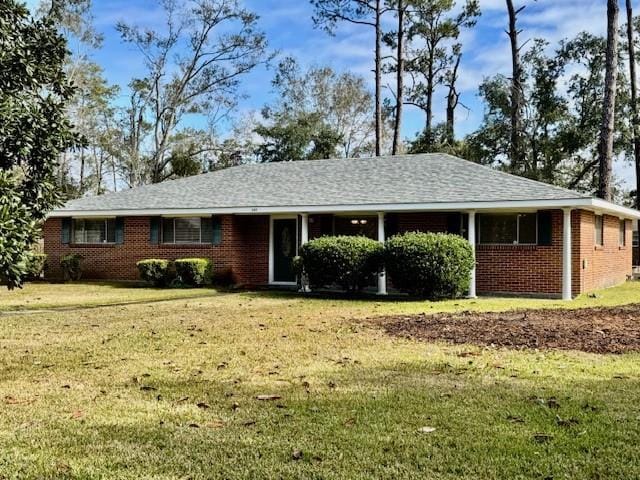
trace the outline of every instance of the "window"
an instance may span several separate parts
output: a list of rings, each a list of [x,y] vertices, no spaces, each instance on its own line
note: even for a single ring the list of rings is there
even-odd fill
[[[603,219],[603,215],[595,215],[595,229],[594,236],[595,234],[594,241],[596,246],[604,246],[604,236]]]
[[[640,232],[636,231],[633,232],[633,237],[632,241],[633,243],[633,247],[638,247],[640,244]]]
[[[483,214],[479,215],[479,243],[484,244],[512,244],[535,245],[537,242],[537,213],[526,213],[524,214]]]
[[[626,221],[624,220],[620,220],[619,229],[619,245],[622,246],[626,246]]]
[[[213,236],[213,225],[210,218],[190,217],[192,218],[162,218],[162,243],[210,243]]]
[[[115,219],[73,219],[73,243],[80,244],[92,244],[115,243]]]

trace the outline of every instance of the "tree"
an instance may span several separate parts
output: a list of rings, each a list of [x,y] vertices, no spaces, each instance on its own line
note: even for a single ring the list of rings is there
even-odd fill
[[[259,125],[254,131],[265,140],[256,150],[256,154],[260,162],[275,162],[297,160],[308,160],[334,157],[340,137],[336,131],[324,123],[322,118],[316,113],[302,113],[293,118],[281,118],[271,126]]]
[[[383,137],[382,90],[382,17],[389,9],[383,6],[382,0],[310,0],[315,10],[313,20],[315,25],[324,28],[328,33],[334,34],[337,23],[345,21],[353,24],[367,26],[374,29],[375,39],[374,45],[375,99],[375,156],[381,156]]]
[[[0,124],[0,279],[10,288],[21,286],[31,257],[30,249],[39,236],[39,227],[47,212],[59,204],[60,198],[56,188],[55,169],[60,153],[76,144],[77,138],[65,114],[66,105],[74,94],[65,74],[64,68],[67,52],[64,38],[58,34],[51,18],[34,19],[23,5],[12,0],[5,0],[0,5],[0,88],[0,110],[2,117]]]
[[[101,141],[99,137],[102,133],[98,127],[103,125],[106,112],[114,113],[107,105],[116,95],[118,87],[108,86],[101,67],[91,59],[91,54],[102,46],[103,36],[95,30],[92,9],[92,0],[41,0],[37,10],[39,16],[48,18],[53,21],[61,34],[66,40],[70,53],[66,58],[64,70],[69,80],[75,87],[75,95],[69,103],[67,113],[83,138],[84,146],[73,151],[67,151],[62,155],[58,169],[58,184],[65,198],[73,198],[90,191],[102,191],[102,185],[95,185],[96,180],[101,179],[101,174],[91,170],[105,161],[105,153],[100,147]]]
[[[466,0],[458,15],[451,16],[456,0],[412,0],[408,10],[409,24],[407,35],[407,54],[406,69],[412,81],[407,94],[407,103],[421,109],[425,113],[424,144],[426,151],[432,151],[435,140],[433,136],[433,99],[436,88],[445,81],[446,74],[455,62],[455,55],[451,53],[448,43],[457,40],[462,28],[470,28],[474,26],[480,13],[477,0]]]
[[[598,151],[599,167],[599,183],[598,196],[608,201],[612,200],[612,189],[611,185],[612,173],[616,92],[618,47],[618,15],[619,11],[618,0],[607,0],[607,32],[605,78],[605,85],[599,147]]]
[[[636,177],[636,192],[640,192],[640,116],[638,110],[636,63],[636,49],[633,12],[631,0],[626,0],[627,25],[626,26],[629,72],[629,77],[631,96],[631,112],[634,161]],[[635,208],[640,210],[640,195],[636,195],[635,200]]]
[[[136,46],[143,56],[148,71],[146,77],[134,81],[135,88],[129,125],[134,129],[124,135],[131,143],[133,158],[128,159],[135,171],[133,181],[138,182],[160,182],[175,175],[171,163],[171,141],[176,130],[187,115],[193,114],[208,115],[210,124],[214,125],[227,115],[237,102],[239,84],[241,77],[269,59],[265,35],[257,29],[257,15],[240,7],[237,0],[162,0],[167,25],[164,32],[146,30],[123,23],[117,25],[123,40]],[[145,133],[144,124],[149,126],[148,154],[142,156],[140,147],[145,142],[139,135]],[[144,169],[139,162],[145,162]]]
[[[484,120],[479,129],[465,139],[467,158],[531,178],[592,193],[597,189],[598,139],[602,114],[602,98],[604,90],[605,39],[583,32],[571,40],[563,40],[554,52],[549,52],[548,42],[535,38],[531,47],[522,57],[522,96],[527,107],[523,113],[521,136],[522,146],[522,162],[515,170],[511,164],[511,80],[502,75],[487,79],[480,85],[480,95],[486,103]],[[622,87],[617,108],[614,142],[614,153],[624,153],[628,147],[628,128],[625,121],[628,102],[624,94],[627,81],[623,73],[619,71],[618,82]],[[623,59],[619,54],[618,61],[622,65]]]
[[[307,125],[311,117],[316,125],[331,137],[338,139],[338,148],[331,152],[331,156],[352,157],[375,154],[375,128],[372,118],[374,110],[374,102],[363,78],[351,73],[338,73],[329,67],[317,66],[302,70],[294,58],[285,58],[278,66],[272,83],[277,101],[265,107],[261,113],[269,126],[284,125]]]
[[[392,0],[389,7],[394,10],[397,21],[397,26],[395,31],[384,35],[383,39],[388,46],[395,49],[395,64],[390,67],[391,72],[395,71],[396,76],[395,105],[393,112],[393,128],[392,155],[398,154],[401,147],[401,134],[404,97],[405,52],[406,22],[406,15],[408,7],[406,0]]]
[[[510,154],[511,170],[515,173],[520,172],[524,167],[525,162],[522,143],[522,120],[524,104],[523,91],[523,72],[520,57],[520,51],[522,47],[519,43],[518,36],[520,32],[517,27],[517,16],[526,6],[515,8],[512,0],[506,0],[509,20],[508,36],[510,40],[512,67],[510,102],[511,132],[511,150]]]

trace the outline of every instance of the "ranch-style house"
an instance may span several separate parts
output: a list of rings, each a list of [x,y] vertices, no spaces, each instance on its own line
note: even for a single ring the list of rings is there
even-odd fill
[[[469,295],[496,293],[561,297],[567,300],[578,294],[622,283],[632,274],[632,220],[640,218],[640,212],[576,192],[505,173],[446,154],[423,154],[354,159],[337,159],[245,165],[108,194],[73,200],[50,214],[44,225],[44,246],[49,262],[48,277],[60,278],[60,257],[74,252],[84,257],[84,278],[130,280],[139,278],[135,262],[148,258],[206,257],[213,260],[216,272],[226,272],[236,284],[248,286],[294,286],[296,282],[291,263],[301,244],[323,235],[362,235],[382,241],[393,234],[409,231],[452,232],[470,240],[476,259]],[[385,294],[393,282],[382,274],[378,281],[378,293]]]

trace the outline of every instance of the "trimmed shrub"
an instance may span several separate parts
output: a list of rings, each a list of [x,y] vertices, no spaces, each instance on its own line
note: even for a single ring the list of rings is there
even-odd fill
[[[470,277],[474,264],[473,253],[468,241],[458,235],[411,232],[391,237],[385,244],[385,268],[395,287],[404,292],[433,299],[440,298],[454,298],[467,293],[470,283]]]
[[[44,273],[46,265],[47,255],[42,253],[32,253],[27,263],[27,273],[26,278],[31,281],[41,279]]]
[[[169,285],[174,275],[171,262],[167,260],[159,259],[146,259],[136,263],[141,278],[157,287],[163,287]]]
[[[381,265],[384,248],[381,243],[365,237],[347,236],[326,236],[309,241],[301,247],[300,255],[301,261],[294,262],[294,266],[299,273],[301,267],[308,280],[310,287],[315,288],[337,284],[342,288],[350,292],[357,292],[372,282],[381,269]]]
[[[60,263],[63,273],[63,277],[65,281],[77,281],[81,279],[82,275],[82,264],[84,257],[80,255],[76,254],[70,254],[62,257]]]
[[[183,259],[177,259],[174,263],[178,282],[190,286],[201,286],[211,282],[213,267],[211,260],[204,258],[187,258]]]

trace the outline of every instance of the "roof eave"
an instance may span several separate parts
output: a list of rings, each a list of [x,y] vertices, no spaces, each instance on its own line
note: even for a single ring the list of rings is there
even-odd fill
[[[494,201],[453,202],[410,203],[370,204],[318,205],[272,206],[221,207],[203,208],[126,209],[82,210],[55,210],[48,215],[49,218],[69,217],[148,216],[175,215],[251,214],[317,213],[362,212],[400,212],[423,211],[472,211],[495,210],[536,209],[580,208],[598,212],[607,213],[624,218],[640,219],[640,211],[618,205],[599,199],[584,197],[580,198]]]

